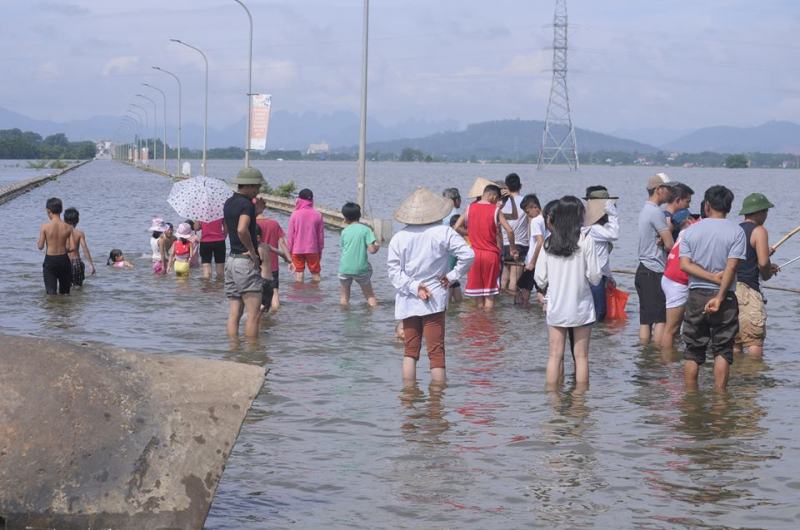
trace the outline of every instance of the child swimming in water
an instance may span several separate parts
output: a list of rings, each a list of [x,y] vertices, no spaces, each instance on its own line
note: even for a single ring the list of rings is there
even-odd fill
[[[133,267],[134,265],[124,259],[124,255],[120,249],[113,249],[110,253],[107,261],[107,265],[118,268]]]

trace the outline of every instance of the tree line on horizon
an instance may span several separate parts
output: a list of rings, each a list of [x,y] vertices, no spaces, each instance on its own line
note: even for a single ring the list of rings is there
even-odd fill
[[[96,151],[95,142],[87,141],[70,142],[65,134],[61,133],[54,134],[43,138],[40,134],[28,131],[24,132],[17,128],[5,130],[0,130],[0,159],[29,160],[49,159],[50,160],[65,159],[84,160],[94,158]]]

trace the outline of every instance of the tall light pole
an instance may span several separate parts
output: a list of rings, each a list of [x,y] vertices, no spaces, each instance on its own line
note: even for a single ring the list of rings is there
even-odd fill
[[[208,114],[208,89],[209,67],[207,57],[203,51],[196,47],[177,39],[169,39],[173,42],[181,44],[190,48],[200,53],[205,61],[205,112],[204,119],[203,142],[202,165],[203,176],[207,174],[206,170],[207,150],[207,136]]]
[[[130,109],[126,109],[126,113],[128,113],[127,118],[133,122],[133,118],[130,116],[135,116],[136,120],[134,123],[136,127],[137,132],[135,136],[137,153],[134,159],[135,163],[139,158],[140,151],[141,129],[141,115],[135,112]]]
[[[241,0],[233,0],[243,7],[248,16],[250,25],[249,40],[249,63],[248,86],[247,96],[248,100],[247,124],[245,154],[245,167],[249,167],[250,163],[250,148],[251,126],[252,91],[252,58],[253,36],[253,21],[250,12]]]
[[[160,89],[147,83],[143,83],[142,85],[148,87],[161,93],[163,100],[164,107],[163,118],[163,168],[164,172],[167,172],[166,166],[167,152],[167,102],[165,93]]]
[[[154,130],[153,142],[154,148],[153,159],[154,169],[157,161],[157,123],[157,108],[156,104],[154,100],[146,96],[140,94],[136,94],[136,96],[149,101],[153,104],[154,115],[153,132]],[[164,145],[164,150],[166,147]]]
[[[144,112],[145,124],[144,132],[146,134],[149,127],[149,122],[148,111],[143,107],[134,103],[130,103],[131,106],[140,109]],[[147,139],[145,139],[145,148],[149,150]],[[145,165],[149,165],[149,156],[148,160]]]
[[[181,115],[182,103],[182,89],[180,80],[175,74],[160,67],[154,66],[152,68],[165,73],[173,77],[178,84],[178,150],[177,154],[178,168],[176,175],[181,175],[181,171],[182,159],[181,155],[182,137],[182,119]]]
[[[358,203],[361,207],[362,211],[366,213],[366,195],[365,184],[366,162],[366,134],[367,112],[367,90],[368,68],[368,34],[369,12],[369,0],[364,0],[363,19],[362,69],[361,92],[361,105],[360,128],[358,180]]]

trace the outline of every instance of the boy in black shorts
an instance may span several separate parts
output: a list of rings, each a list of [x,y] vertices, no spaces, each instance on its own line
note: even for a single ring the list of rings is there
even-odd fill
[[[737,270],[740,261],[746,259],[746,238],[743,229],[733,221],[726,219],[726,215],[730,212],[734,197],[733,193],[723,186],[713,186],[705,192],[704,208],[707,218],[691,226],[685,231],[680,247],[680,269],[689,274],[689,295],[683,324],[683,338],[686,345],[684,373],[686,386],[694,389],[697,385],[699,368],[705,361],[709,345],[715,360],[714,370],[715,386],[719,390],[727,387],[735,340],[739,328],[737,300],[735,294]]]

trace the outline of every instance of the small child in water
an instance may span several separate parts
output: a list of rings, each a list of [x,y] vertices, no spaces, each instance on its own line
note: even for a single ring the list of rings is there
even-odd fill
[[[113,249],[110,253],[107,261],[107,265],[118,268],[133,267],[133,264],[125,260],[124,255],[120,249]]]
[[[181,223],[176,232],[177,241],[172,245],[167,272],[171,273],[174,269],[176,276],[180,277],[189,275],[190,267],[190,263],[194,254],[194,248],[190,240],[193,233],[190,225],[186,223]]]
[[[49,198],[46,203],[46,212],[50,221],[41,225],[37,249],[41,250],[46,247],[46,253],[43,265],[43,275],[47,295],[64,294],[69,294],[72,282],[72,274],[71,263],[68,255],[73,234],[73,227],[62,221],[61,216],[63,205],[59,198]]]
[[[342,250],[338,272],[340,283],[340,305],[345,306],[349,305],[352,282],[354,280],[359,284],[368,304],[372,307],[378,307],[371,282],[372,268],[368,260],[368,254],[375,254],[379,249],[379,245],[371,228],[359,222],[361,218],[361,207],[357,204],[349,202],[343,206],[341,211],[346,221],[347,225],[341,234],[340,243]]]
[[[262,280],[262,298],[261,311],[263,312],[270,307],[274,292],[275,284],[271,268],[271,252],[279,252],[279,250],[272,247],[265,242],[261,226],[257,224],[256,227],[257,245],[256,245],[259,256]]]
[[[72,272],[72,284],[79,287],[82,286],[85,276],[85,265],[80,256],[81,247],[90,267],[91,275],[96,275],[96,270],[85,237],[85,233],[76,228],[79,221],[79,213],[77,209],[71,207],[64,210],[64,221],[73,228],[73,233],[68,254],[71,262]]]

